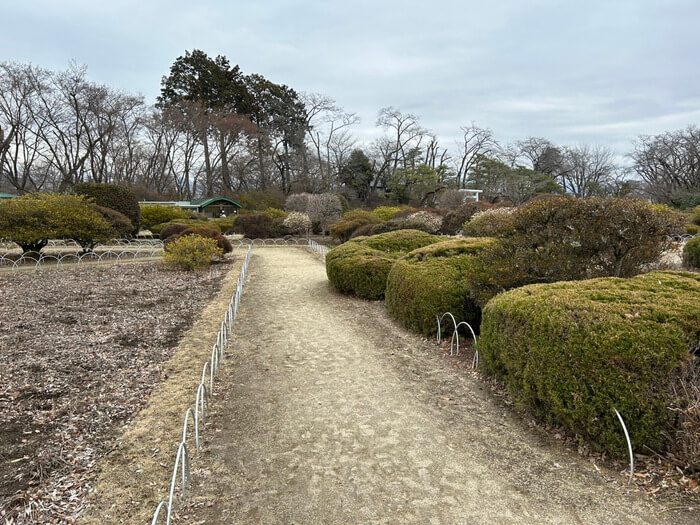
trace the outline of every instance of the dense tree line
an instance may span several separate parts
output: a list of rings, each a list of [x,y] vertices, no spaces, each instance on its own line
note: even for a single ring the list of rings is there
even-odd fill
[[[27,64],[0,62],[0,189],[17,194],[46,191],[63,191],[80,182],[107,182],[131,186],[141,198],[191,198],[202,195],[273,191],[284,193],[339,191],[362,202],[385,191],[399,202],[428,202],[451,189],[482,188],[484,200],[520,203],[539,193],[565,193],[579,197],[635,195],[684,207],[700,204],[700,129],[694,127],[636,139],[625,166],[618,165],[611,149],[592,145],[558,146],[544,138],[530,137],[511,144],[500,144],[490,130],[471,123],[462,127],[459,145],[446,147],[435,134],[424,128],[417,116],[389,107],[379,110],[376,124],[384,133],[371,143],[359,144],[351,129],[360,120],[324,95],[301,93],[256,74],[245,74],[221,55],[213,58],[198,49],[177,58],[161,83],[161,93],[155,106],[148,106],[142,98],[87,80],[85,68],[74,66],[58,73]]]

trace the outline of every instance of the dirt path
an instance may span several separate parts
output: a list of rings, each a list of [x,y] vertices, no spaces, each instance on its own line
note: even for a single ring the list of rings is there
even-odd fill
[[[215,401],[217,410],[206,433],[207,453],[193,462],[193,499],[180,513],[180,522],[205,523],[623,523],[696,523],[697,515],[669,515],[637,491],[607,483],[593,465],[563,449],[544,442],[451,359],[445,359],[433,345],[399,328],[387,317],[383,305],[339,295],[329,287],[322,262],[301,248],[256,248],[233,342],[222,379],[227,391]]]

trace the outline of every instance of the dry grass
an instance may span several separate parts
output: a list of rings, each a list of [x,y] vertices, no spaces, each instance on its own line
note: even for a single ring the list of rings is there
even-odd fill
[[[208,304],[195,324],[184,336],[171,360],[165,365],[163,380],[150,397],[148,404],[125,429],[118,441],[118,448],[99,463],[100,472],[90,496],[90,507],[79,523],[87,524],[120,523],[145,523],[150,521],[158,503],[167,498],[177,447],[180,442],[184,415],[188,407],[193,407],[203,365],[209,358],[212,346],[231,297],[235,294],[237,278],[240,272],[242,257],[236,257],[235,267],[229,272],[217,297]],[[189,451],[194,457],[194,443]],[[197,458],[191,459],[195,465]]]

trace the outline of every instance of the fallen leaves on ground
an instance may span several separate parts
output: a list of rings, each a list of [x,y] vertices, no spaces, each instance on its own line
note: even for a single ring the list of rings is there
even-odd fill
[[[230,264],[221,262],[202,272],[193,273],[166,271],[153,264],[135,264],[0,274],[0,443],[0,523],[73,523],[84,508],[95,463],[114,447],[114,440],[121,426],[140,410],[152,389],[161,379],[162,365],[171,355],[181,335],[192,323],[197,314],[218,291]]]

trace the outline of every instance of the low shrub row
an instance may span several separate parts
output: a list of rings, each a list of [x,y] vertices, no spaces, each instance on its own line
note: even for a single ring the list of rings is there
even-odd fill
[[[214,229],[199,227],[185,227],[184,229],[172,230],[173,233],[164,240],[165,247],[183,237],[194,235],[214,240],[218,249],[223,253],[229,253],[233,251],[232,243],[218,231]]]
[[[193,228],[198,227],[213,229],[220,231],[218,224],[212,221],[199,219],[187,218],[183,218],[179,219],[174,219],[170,221],[152,226],[150,230],[154,235],[159,235],[160,239],[164,239],[163,232],[164,230],[169,231],[174,226],[185,226]]]

